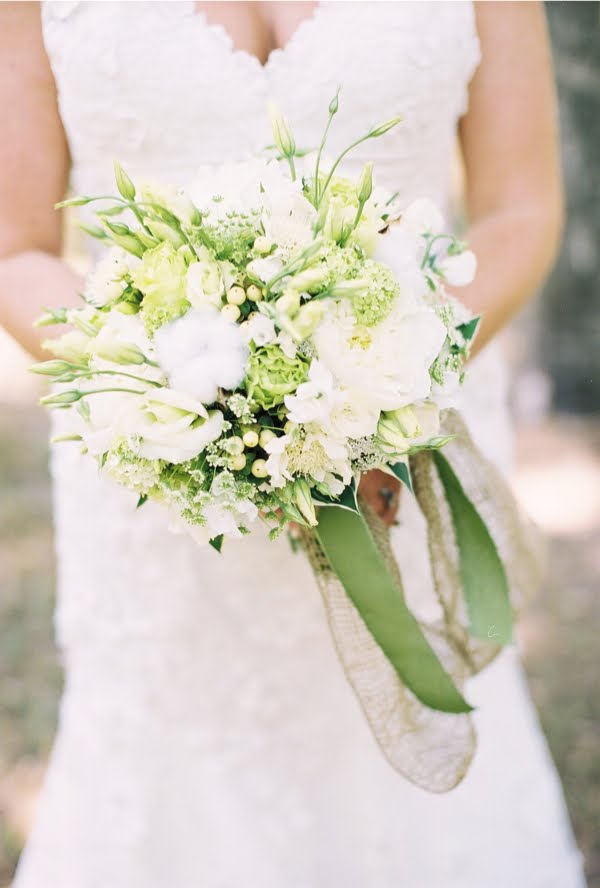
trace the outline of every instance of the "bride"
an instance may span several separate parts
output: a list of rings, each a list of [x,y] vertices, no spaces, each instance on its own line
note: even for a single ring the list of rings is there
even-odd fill
[[[66,675],[58,732],[35,824],[17,873],[15,888],[391,888],[581,888],[584,883],[558,781],[526,691],[515,651],[507,651],[467,688],[476,704],[479,750],[467,779],[447,796],[430,795],[399,778],[380,755],[335,656],[310,569],[283,539],[274,545],[254,536],[233,542],[222,557],[167,532],[162,511],[149,504],[136,515],[128,492],[110,486],[67,444],[53,451],[58,568],[57,633]],[[533,3],[311,2],[45,2],[0,4],[0,193],[0,321],[33,353],[40,348],[30,326],[41,305],[74,302],[81,281],[61,260],[60,217],[52,209],[71,183],[75,193],[107,193],[114,154],[133,176],[185,182],[200,164],[238,158],[270,141],[265,102],[275,98],[308,146],[319,141],[326,105],[340,83],[343,89],[331,150],[344,145],[374,122],[402,112],[404,124],[353,158],[355,172],[366,159],[375,159],[380,181],[407,201],[426,194],[448,207],[453,148],[458,130],[465,164],[470,243],[479,257],[479,274],[464,298],[485,317],[478,345],[484,346],[539,285],[555,254],[561,215],[552,78],[542,8]],[[462,407],[477,442],[503,467],[510,459],[503,370],[493,343],[474,360]],[[422,527],[410,496],[403,496],[392,540],[410,569],[409,593],[416,602],[429,582]],[[365,495],[391,525],[399,503],[375,472],[363,479]]]

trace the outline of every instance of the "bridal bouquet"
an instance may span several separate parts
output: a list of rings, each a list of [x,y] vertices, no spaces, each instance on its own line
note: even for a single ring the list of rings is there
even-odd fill
[[[225,537],[250,533],[257,522],[266,522],[275,538],[289,521],[299,524],[318,576],[338,582],[370,639],[419,706],[455,715],[470,711],[448,657],[408,609],[380,528],[357,497],[357,479],[363,471],[379,466],[411,487],[424,475],[418,457],[426,452],[440,484],[435,498],[445,497],[459,550],[459,570],[471,636],[496,644],[511,640],[511,612],[506,574],[491,534],[444,453],[456,430],[444,428],[442,412],[461,383],[477,321],[446,289],[472,280],[476,258],[454,237],[445,233],[440,212],[425,198],[403,208],[395,195],[375,185],[372,164],[367,163],[356,180],[340,173],[348,149],[332,160],[324,156],[325,137],[338,108],[337,96],[331,104],[324,138],[315,154],[298,152],[288,123],[272,108],[274,145],[259,158],[202,170],[184,192],[162,182],[133,183],[120,165],[115,164],[117,196],[74,198],[61,206],[97,203],[96,224],[81,226],[106,247],[85,285],[81,308],[47,310],[39,324],[68,323],[72,330],[45,344],[55,357],[32,369],[53,378],[53,392],[42,400],[47,406],[73,409],[79,423],[71,435],[113,480],[137,493],[139,505],[149,499],[165,504],[176,524],[185,524],[197,540],[220,550]],[[397,117],[369,130],[350,147],[382,137],[400,121]]]

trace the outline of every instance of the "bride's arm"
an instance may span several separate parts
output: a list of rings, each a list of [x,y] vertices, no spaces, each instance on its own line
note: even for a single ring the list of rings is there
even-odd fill
[[[64,196],[69,168],[68,147],[58,111],[54,81],[42,41],[39,3],[0,3],[0,172],[0,324],[29,351],[36,355],[40,353],[39,336],[31,326],[42,305],[75,304],[79,279],[59,258],[61,247],[61,217],[52,206]]]
[[[519,3],[480,2],[476,4],[477,25],[482,47],[482,62],[471,84],[469,110],[461,124],[461,140],[466,169],[467,208],[470,221],[468,240],[478,259],[478,271],[473,284],[460,290],[459,297],[484,318],[475,344],[478,350],[520,309],[542,283],[554,260],[560,236],[563,211],[553,75],[543,6],[538,2]]]

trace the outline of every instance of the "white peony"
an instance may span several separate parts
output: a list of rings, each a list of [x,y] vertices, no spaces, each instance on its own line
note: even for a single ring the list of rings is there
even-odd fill
[[[356,324],[349,306],[341,301],[329,306],[327,314],[313,336],[319,359],[330,369],[338,383],[346,390],[353,401],[370,405],[372,410],[393,410],[427,397],[431,389],[430,366],[438,355],[446,338],[446,329],[433,310],[423,307],[398,304],[382,322],[375,326],[366,328]]]
[[[210,404],[216,400],[219,388],[233,390],[243,381],[248,352],[248,348],[239,327],[214,309],[190,311],[182,317],[160,328],[155,335],[155,344],[159,362],[167,374],[173,388],[197,398],[204,404]]]

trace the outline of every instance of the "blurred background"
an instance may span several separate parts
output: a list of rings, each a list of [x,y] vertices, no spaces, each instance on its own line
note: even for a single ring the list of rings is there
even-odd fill
[[[516,426],[516,467],[512,478],[517,495],[548,536],[550,559],[545,586],[519,626],[529,681],[552,752],[561,775],[579,846],[585,855],[590,888],[600,888],[600,696],[598,689],[600,618],[600,146],[600,5],[595,2],[563,2],[546,3],[554,54],[559,96],[568,217],[561,256],[545,288],[503,338],[512,371],[512,403]],[[0,721],[0,888],[8,886],[28,828],[53,738],[62,677],[52,626],[54,586],[50,488],[47,464],[47,418],[36,403],[39,393],[35,379],[26,373],[28,358],[0,331]]]

